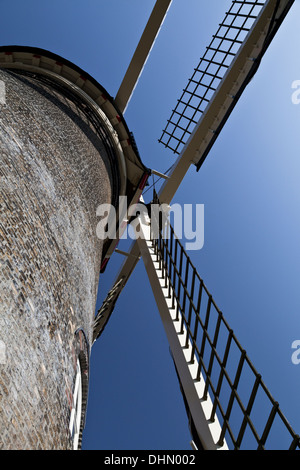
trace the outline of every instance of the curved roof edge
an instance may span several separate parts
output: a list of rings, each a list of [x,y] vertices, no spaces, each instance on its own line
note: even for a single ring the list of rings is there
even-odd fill
[[[130,131],[122,114],[119,110],[113,99],[103,86],[98,83],[92,76],[70,61],[54,53],[37,47],[13,45],[0,46],[0,68],[28,70],[34,72],[46,73],[51,73],[63,79],[68,81],[89,96],[94,102],[104,112],[118,136],[126,160],[127,174],[128,180],[132,187],[137,187],[141,178],[145,172],[149,172],[142,162],[133,135]]]
[[[119,193],[128,197],[127,207],[138,202],[151,172],[142,162],[133,135],[129,130],[125,120],[114,100],[107,92],[95,79],[82,69],[70,61],[54,53],[37,47],[13,45],[0,46],[0,68],[10,70],[22,70],[51,77],[62,83],[81,96],[98,114],[100,119],[106,124],[115,143],[121,177],[123,181],[123,190]],[[105,254],[101,268],[102,273],[107,263],[126,227],[124,221],[119,224],[117,238],[106,241],[104,250]],[[126,219],[126,213],[123,218]]]

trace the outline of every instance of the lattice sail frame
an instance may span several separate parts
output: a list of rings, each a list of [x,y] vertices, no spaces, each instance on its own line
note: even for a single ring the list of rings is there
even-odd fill
[[[146,239],[153,260],[157,263],[156,269],[160,272],[160,281],[165,290],[169,302],[170,316],[181,339],[180,341],[184,349],[189,348],[187,363],[193,364],[192,381],[195,385],[202,383],[202,394],[199,398],[201,402],[211,401],[210,411],[207,417],[207,423],[218,421],[220,427],[215,438],[216,448],[226,446],[232,450],[274,450],[279,437],[283,449],[290,450],[300,449],[300,437],[294,431],[249,358],[213,298],[174,231],[168,219],[165,216],[157,238]],[[189,407],[188,400],[185,400],[194,441],[202,444],[202,435],[197,433],[193,414]],[[180,374],[177,374],[184,397],[185,395],[185,384],[181,381]],[[154,201],[159,204],[158,198]]]
[[[225,76],[227,71],[231,66],[241,47],[247,40],[247,36],[253,27],[263,8],[268,2],[268,0],[261,1],[233,0],[230,9],[226,12],[224,20],[219,24],[219,28],[215,34],[201,59],[176,105],[159,140],[163,144],[170,149],[176,154],[180,154],[200,119]]]

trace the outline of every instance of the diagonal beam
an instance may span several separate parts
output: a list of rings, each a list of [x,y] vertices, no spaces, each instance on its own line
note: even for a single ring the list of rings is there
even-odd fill
[[[163,324],[170,348],[171,352],[184,394],[186,398],[188,405],[197,434],[204,450],[229,450],[225,441],[220,446],[219,441],[221,433],[221,426],[216,416],[213,422],[210,420],[213,407],[213,403],[208,393],[204,400],[205,390],[205,380],[201,373],[198,378],[199,365],[196,358],[192,361],[190,360],[193,348],[191,342],[186,342],[187,333],[180,317],[177,313],[178,309],[176,305],[176,300],[173,302],[169,292],[169,286],[165,284],[165,279],[150,236],[150,218],[147,222],[143,217],[139,217],[141,231],[141,235],[138,239],[138,243],[158,309]]]
[[[144,31],[125,75],[115,99],[115,102],[121,113],[125,112],[133,92],[138,82],[140,76],[147,61],[150,52],[154,44],[169,8],[171,7],[172,0],[157,0],[153,10]]]
[[[140,250],[136,241],[134,241],[124,262],[118,274],[114,283],[101,307],[98,312],[94,321],[93,332],[93,343],[100,337],[104,330],[107,324],[114,309],[116,302],[118,298],[125,286],[136,266],[140,258]]]

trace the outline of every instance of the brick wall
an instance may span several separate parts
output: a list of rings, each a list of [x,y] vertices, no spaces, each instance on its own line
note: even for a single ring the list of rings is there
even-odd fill
[[[81,109],[58,91],[32,78],[0,70],[0,79],[5,83],[6,104],[0,107],[0,341],[6,356],[0,365],[0,449],[70,449],[71,443],[68,428],[78,345],[74,333],[81,328],[90,344],[92,336],[91,325],[94,313],[102,249],[102,242],[96,238],[96,208],[100,203],[112,201],[112,171],[107,149]]]

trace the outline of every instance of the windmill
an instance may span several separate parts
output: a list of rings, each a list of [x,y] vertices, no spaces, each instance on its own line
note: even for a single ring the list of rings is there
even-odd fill
[[[233,333],[204,283],[171,227],[167,228],[169,237],[164,237],[164,226],[157,239],[152,239],[149,227],[152,222],[145,216],[138,217],[142,234],[125,255],[126,259],[106,299],[95,318],[94,331],[94,340],[100,337],[112,313],[118,298],[141,256],[145,264],[151,285],[166,332],[189,418],[194,449],[241,448],[250,435],[255,448],[267,448],[268,440],[275,422],[280,421],[289,437],[288,449],[299,448],[299,438],[292,429]],[[194,164],[199,171],[213,145],[247,85],[254,76],[267,49],[294,1],[233,1],[231,6],[179,100],[160,139],[162,143],[179,156],[168,174],[153,173],[165,181],[158,193],[154,193],[152,202],[169,205],[189,168]],[[163,19],[170,5],[171,1],[157,1],[154,9],[116,98],[116,103],[121,111],[125,112],[128,102]],[[267,417],[260,433],[256,430],[253,418],[256,398],[260,393],[264,394],[269,404]],[[240,426],[236,434],[232,429],[233,409],[237,406],[242,414]],[[243,380],[253,385],[248,391],[246,402],[242,402],[239,392]],[[230,355],[232,345],[236,350],[233,355],[237,364],[231,372]],[[221,403],[222,387],[228,387],[227,400]],[[115,249],[114,243],[106,261]],[[219,342],[222,352],[218,353]]]
[[[188,417],[193,449],[262,448],[274,447],[273,435],[278,433],[279,445],[291,449],[299,448],[299,440],[251,362],[197,270],[183,245],[177,225],[169,224],[171,203],[190,167],[200,170],[200,179],[206,170],[202,165],[247,84],[253,77],[267,48],[294,1],[256,1],[234,0],[179,100],[159,141],[178,156],[169,171],[148,170],[142,162],[133,136],[130,132],[123,116],[171,2],[158,0],[115,99],[94,79],[82,69],[64,58],[40,48],[23,46],[5,46],[0,48],[1,158],[1,192],[3,183],[5,204],[1,224],[6,238],[3,268],[4,300],[1,304],[1,369],[0,394],[8,397],[4,404],[1,444],[9,447],[80,448],[88,395],[90,348],[92,342],[103,345],[107,337],[102,335],[120,295],[129,290],[128,280],[142,257],[165,332],[173,363],[172,372],[180,386]],[[115,237],[98,242],[94,229],[97,223],[96,204],[112,202],[111,208],[121,207],[116,200],[119,194],[128,196],[129,204],[125,213],[121,210]],[[117,257],[114,253],[125,256],[125,261],[95,319],[94,314],[100,266],[105,283],[108,269]],[[128,251],[121,250],[122,232],[128,227],[136,229],[136,240]],[[135,359],[142,361],[141,351],[135,348]],[[157,337],[147,335],[153,345],[157,347]],[[155,184],[144,189],[150,175]],[[26,247],[20,251],[26,231]],[[82,16],[77,25],[81,33]],[[24,157],[31,163],[24,165]]]

